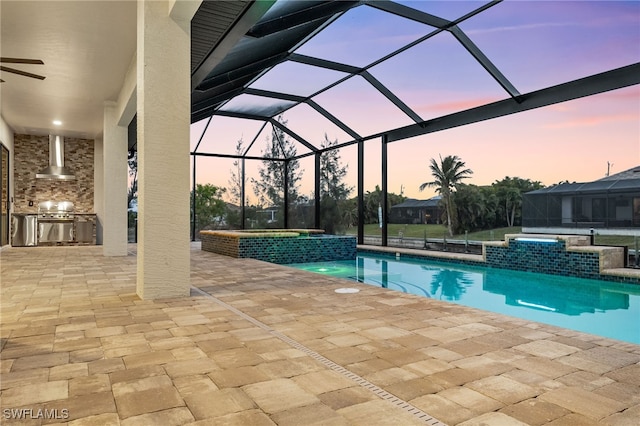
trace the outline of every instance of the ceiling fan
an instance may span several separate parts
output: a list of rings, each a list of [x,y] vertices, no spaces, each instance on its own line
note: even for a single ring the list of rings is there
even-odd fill
[[[39,59],[10,58],[6,57],[0,57],[0,63],[21,64],[44,65],[43,61]],[[13,68],[0,65],[0,71],[3,71],[20,75],[41,80],[45,80],[45,76],[40,75],[31,73]],[[0,79],[0,82],[4,82],[4,80]]]

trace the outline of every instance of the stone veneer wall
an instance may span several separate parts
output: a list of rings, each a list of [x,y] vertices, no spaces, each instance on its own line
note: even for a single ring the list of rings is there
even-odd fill
[[[7,188],[7,193],[2,192],[2,197],[0,200],[0,213],[5,213],[8,208],[9,187],[9,183],[8,179],[9,175],[8,171],[9,169],[9,152],[2,144],[2,149],[0,149],[0,154],[4,152],[7,155],[1,155],[1,164],[0,168],[1,174],[1,188]]]
[[[35,174],[46,167],[49,162],[49,137],[23,134],[14,134],[14,210],[21,213],[37,212],[38,202],[50,200],[59,201],[70,201],[74,203],[75,211],[79,213],[92,213],[94,209],[94,140],[71,138],[65,138],[65,166],[72,170],[76,176],[76,180],[56,180],[36,179]],[[29,201],[33,201],[33,205],[29,207]]]
[[[219,235],[222,233],[211,233],[201,232],[202,250],[239,258],[251,258],[280,264],[314,262],[355,259],[357,253],[356,244],[356,237],[351,236],[317,235],[289,237],[255,236],[244,237]]]
[[[214,235],[207,233],[200,233],[201,243],[201,248],[202,250],[224,255],[237,258],[239,257],[239,238],[230,236]]]

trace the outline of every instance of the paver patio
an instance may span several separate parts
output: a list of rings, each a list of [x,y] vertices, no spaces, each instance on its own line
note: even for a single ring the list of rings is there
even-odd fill
[[[128,257],[103,257],[101,247],[12,248],[1,250],[1,307],[0,400],[2,424],[157,425],[408,425],[412,424],[511,425],[637,425],[640,418],[640,346],[324,276],[249,259],[234,259],[200,251],[198,244],[192,244],[191,298],[141,301],[135,293],[136,268],[135,245]],[[336,294],[335,288],[357,287],[359,294]]]

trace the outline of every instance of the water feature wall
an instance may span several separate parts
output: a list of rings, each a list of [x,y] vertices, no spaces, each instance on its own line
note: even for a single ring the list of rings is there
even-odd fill
[[[356,258],[356,237],[348,236],[326,235],[317,230],[262,230],[258,231],[201,231],[202,250],[239,258],[252,258],[280,264],[342,260],[350,260]]]
[[[487,266],[525,271],[584,278],[601,279],[603,270],[624,267],[624,248],[618,247],[590,246],[588,236],[542,236],[521,234],[523,235],[506,235],[504,242],[490,242],[484,243],[484,256]]]

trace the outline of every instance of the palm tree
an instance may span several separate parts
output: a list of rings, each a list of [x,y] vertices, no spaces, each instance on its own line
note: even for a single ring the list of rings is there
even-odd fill
[[[442,196],[442,201],[444,205],[449,235],[453,236],[452,216],[454,209],[452,195],[458,185],[466,178],[473,173],[472,170],[466,168],[466,164],[457,156],[447,156],[443,159],[440,154],[440,165],[433,157],[430,162],[430,169],[434,180],[430,182],[426,182],[420,185],[419,190],[422,191],[428,187],[435,187],[436,191]]]
[[[473,280],[472,275],[466,272],[451,270],[445,270],[443,269],[432,275],[431,288],[431,297],[437,297],[439,291],[440,295],[438,299],[452,301],[460,300],[468,287],[472,286],[474,281]]]

